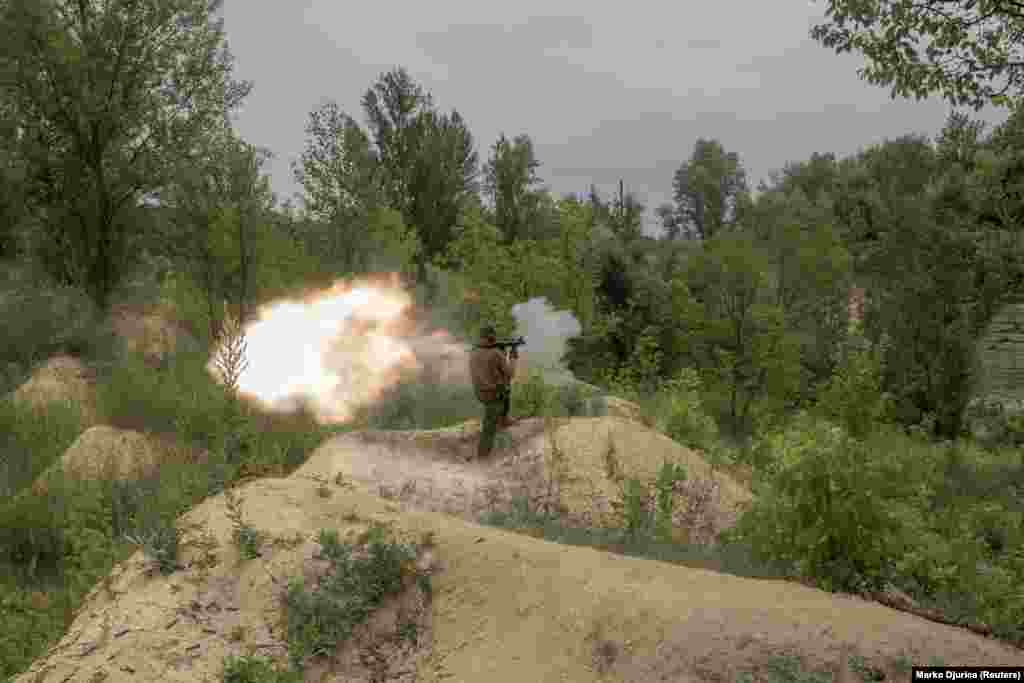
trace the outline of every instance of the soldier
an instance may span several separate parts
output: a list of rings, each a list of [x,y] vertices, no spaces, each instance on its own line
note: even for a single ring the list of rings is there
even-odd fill
[[[518,354],[514,346],[507,359],[504,352],[496,346],[497,340],[495,328],[490,325],[484,325],[481,330],[480,343],[470,356],[470,372],[478,400],[484,404],[484,413],[478,450],[478,458],[486,458],[492,450],[497,430],[509,426],[508,416],[510,407],[510,385],[515,372],[515,366]]]

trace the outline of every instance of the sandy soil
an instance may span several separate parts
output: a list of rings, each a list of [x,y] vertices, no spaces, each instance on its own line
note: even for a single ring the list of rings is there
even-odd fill
[[[833,595],[788,582],[751,580],[557,544],[473,524],[441,513],[408,510],[350,485],[322,484],[300,477],[254,481],[240,489],[245,519],[271,539],[261,558],[242,562],[231,543],[223,496],[208,500],[183,517],[187,549],[182,558],[184,568],[167,578],[148,574],[140,556],[133,557],[92,594],[60,644],[15,681],[19,683],[61,681],[216,681],[226,655],[252,653],[280,660],[285,652],[280,633],[280,591],[291,576],[316,574],[316,532],[333,527],[345,538],[366,529],[371,522],[387,524],[402,539],[433,539],[421,565],[433,574],[433,598],[429,605],[407,593],[406,618],[421,620],[422,635],[416,646],[390,652],[405,668],[387,680],[345,665],[345,652],[335,653],[333,675],[324,664],[306,680],[351,681],[391,680],[520,682],[527,681],[732,681],[739,671],[753,671],[761,681],[768,656],[782,654],[803,655],[811,668],[832,668],[844,647],[881,671],[902,655],[920,663],[935,655],[952,665],[1022,665],[1024,653],[960,629],[939,625],[856,598]],[[386,641],[387,624],[376,623],[376,638]]]
[[[724,473],[715,471],[695,453],[637,423],[626,419],[605,417],[558,420],[528,419],[517,422],[499,436],[498,448],[484,461],[474,459],[480,426],[474,421],[452,429],[416,432],[361,432],[338,436],[324,443],[294,475],[335,481],[339,476],[360,485],[366,491],[401,502],[405,508],[444,512],[475,521],[487,510],[510,510],[513,499],[528,497],[535,509],[560,509],[570,523],[603,527],[621,526],[620,485],[623,477],[635,477],[648,484],[654,481],[661,462],[684,464],[691,480],[680,490],[681,505],[674,522],[692,540],[712,544],[719,531],[732,526],[742,505],[749,501],[751,493]]]

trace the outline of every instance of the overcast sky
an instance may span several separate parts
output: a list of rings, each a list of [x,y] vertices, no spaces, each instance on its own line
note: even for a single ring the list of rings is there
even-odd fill
[[[225,22],[239,77],[254,81],[255,87],[236,124],[248,141],[269,148],[276,156],[272,168],[274,190],[284,198],[298,191],[289,167],[302,151],[308,112],[330,98],[363,124],[359,99],[380,73],[401,65],[432,94],[441,110],[457,109],[468,121],[483,161],[498,135],[529,134],[534,141],[542,179],[556,194],[585,191],[592,182],[610,193],[621,179],[651,210],[671,198],[672,173],[691,153],[698,137],[715,138],[741,158],[753,187],[788,161],[807,159],[813,152],[833,152],[842,157],[881,140],[915,132],[933,135],[941,129],[950,108],[941,101],[890,100],[888,90],[859,81],[860,56],[836,54],[807,37],[810,27],[823,18],[823,0],[695,0],[669,3],[650,0],[602,3],[562,0],[391,2],[346,3],[335,0],[226,0]],[[982,117],[996,123],[1004,117],[995,111]]]

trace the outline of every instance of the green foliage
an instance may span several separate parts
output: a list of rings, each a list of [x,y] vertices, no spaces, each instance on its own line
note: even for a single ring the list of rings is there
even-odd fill
[[[687,277],[688,285],[677,290],[681,298],[675,305],[686,327],[689,350],[709,391],[709,405],[724,426],[734,435],[741,437],[753,433],[776,413],[783,409],[798,389],[800,376],[799,351],[794,339],[786,330],[784,312],[777,306],[766,301],[767,262],[748,235],[729,233],[708,243],[704,251],[692,259]]]
[[[653,483],[653,491],[637,478],[626,478],[621,483],[621,502],[624,534],[627,540],[634,542],[641,536],[648,537],[662,543],[671,543],[673,532],[673,513],[677,484],[685,482],[687,477],[686,469],[681,465],[665,462],[660,468],[656,479]]]
[[[1020,66],[1011,56],[1019,46],[1020,39],[1015,31],[1020,14],[1016,3],[999,1],[978,6],[945,0],[922,3],[889,2],[872,5],[870,10],[855,0],[829,0],[826,10],[827,20],[812,29],[811,36],[838,53],[856,51],[866,57],[867,65],[858,71],[862,78],[875,85],[891,86],[892,95],[922,99],[932,94],[940,94],[953,106],[972,106],[977,109],[989,104],[1004,105],[1020,95],[1021,79]]]
[[[251,87],[232,79],[233,60],[225,44],[223,30],[216,18],[216,6],[201,0],[147,1],[125,6],[102,5],[86,11],[65,14],[59,5],[18,0],[4,4],[0,22],[11,37],[0,51],[0,70],[13,77],[4,80],[0,96],[22,132],[19,152],[29,171],[32,212],[39,223],[36,242],[53,275],[64,283],[80,285],[102,309],[136,254],[130,249],[137,226],[128,216],[143,196],[162,190],[172,174],[204,140],[206,135],[236,109]],[[136,87],[142,82],[164,82],[165,88]],[[103,81],[106,87],[86,87]]]
[[[364,424],[371,429],[394,429],[398,430],[433,429],[454,425],[479,416],[481,407],[470,386],[450,385],[410,378],[388,389],[379,401],[362,407],[355,419],[355,424]]]
[[[749,200],[746,173],[736,153],[726,153],[721,143],[716,140],[700,138],[695,144],[691,158],[682,164],[674,174],[673,182],[675,206],[662,210],[662,219],[670,240],[683,236],[703,240],[710,239],[733,223]]]
[[[885,349],[873,348],[859,335],[854,335],[843,347],[840,360],[835,374],[820,395],[819,406],[823,413],[845,428],[854,438],[862,439],[888,418],[889,409],[882,387],[882,359]]]
[[[38,654],[44,652],[56,636],[64,632],[65,626],[65,611],[70,600],[57,601],[45,593],[22,588],[6,579],[0,586],[0,618],[3,628],[0,632],[0,677],[8,681],[29,667]]]
[[[684,368],[676,377],[668,381],[663,385],[655,408],[657,415],[655,426],[674,440],[690,448],[709,451],[713,449],[717,443],[719,434],[718,426],[715,421],[705,410],[701,393],[702,383],[698,372],[692,368]]]
[[[403,581],[416,557],[416,548],[386,539],[386,533],[382,527],[374,526],[367,534],[367,543],[361,548],[340,542],[336,531],[322,530],[319,541],[322,547],[322,557],[330,561],[331,569],[311,591],[306,591],[301,580],[295,580],[290,585],[285,599],[289,653],[294,665],[299,666],[309,658],[333,652],[386,598],[399,592],[403,587]]]
[[[126,540],[140,547],[155,568],[163,575],[169,575],[179,568],[177,561],[181,534],[177,527],[172,524],[165,524],[145,530],[135,535],[126,536]]]
[[[71,287],[58,286],[44,278],[26,277],[11,283],[0,292],[0,317],[5,321],[0,336],[0,372],[9,372],[12,380],[24,375],[33,365],[57,354],[72,354],[84,359],[110,363],[122,348],[111,327],[104,322],[102,314],[82,291]]]
[[[236,657],[229,655],[225,660],[222,682],[227,683],[300,683],[303,679],[301,672],[276,668],[272,663],[264,659],[252,656]]]
[[[214,449],[227,436],[223,419],[227,409],[227,398],[206,369],[207,357],[199,350],[179,352],[162,367],[154,369],[147,366],[144,360],[136,354],[126,356],[124,362],[111,370],[106,380],[97,387],[96,396],[97,410],[107,423],[166,433],[176,432],[188,443]]]
[[[0,401],[0,499],[7,500],[27,487],[52,464],[58,461],[64,452],[82,432],[81,409],[73,402],[55,402],[39,407],[29,406],[5,396]]]
[[[243,559],[250,560],[260,556],[260,549],[263,539],[262,534],[244,520],[242,510],[242,500],[229,488],[225,493],[225,498],[228,518],[232,524],[232,538],[239,550]]]
[[[518,135],[511,142],[502,134],[492,148],[491,156],[483,168],[485,194],[490,197],[494,207],[495,223],[507,241],[535,237],[532,233],[539,222],[541,192],[535,187],[541,181],[535,173],[540,164],[535,158],[532,141],[528,135]]]
[[[671,539],[673,528],[673,514],[677,484],[686,481],[687,477],[686,469],[683,465],[664,462],[659,470],[655,485],[655,516],[654,521],[655,533],[660,540],[667,541]]]
[[[452,239],[461,213],[471,202],[475,194],[478,157],[468,126],[457,111],[442,115],[433,104],[432,97],[416,84],[405,69],[397,68],[381,75],[364,95],[361,102],[376,150],[384,200],[387,206],[401,213],[404,223],[416,230],[421,248],[417,255],[418,276],[425,279],[427,265],[442,257]]]
[[[750,542],[761,558],[793,563],[803,575],[812,577],[829,589],[850,590],[878,584],[888,577],[888,558],[892,556],[892,538],[898,528],[889,509],[878,496],[885,475],[875,454],[838,428],[802,415],[791,427],[770,437],[774,463],[769,485],[759,492],[753,507],[741,518],[737,534]]]
[[[965,415],[965,421],[968,432],[979,445],[993,450],[1004,447],[1017,448],[1024,444],[1024,414],[1019,405],[1009,404],[1003,400],[980,397],[969,402]]]
[[[625,528],[614,529],[586,527],[562,518],[555,511],[536,509],[527,498],[517,498],[512,501],[511,509],[490,509],[481,518],[482,523],[527,533],[560,544],[597,548],[602,551],[672,563],[685,566],[752,578],[785,578],[790,570],[777,564],[765,563],[755,558],[751,549],[742,541],[723,542],[711,547],[664,540],[654,533],[644,533],[642,523],[637,533],[628,533]],[[639,500],[647,497],[640,493]]]
[[[819,193],[830,184],[834,169],[819,162],[800,169],[790,168],[790,175],[778,182],[778,189],[762,195],[750,213],[749,228],[756,237],[758,248],[768,255],[770,262],[768,278],[774,301],[785,313],[786,327],[799,347],[802,370],[800,400],[806,404],[820,382],[825,381],[834,370],[836,352],[848,329],[848,296],[852,280],[852,259],[835,227],[831,203],[826,196],[810,201],[801,186]],[[812,171],[826,177],[813,177]]]

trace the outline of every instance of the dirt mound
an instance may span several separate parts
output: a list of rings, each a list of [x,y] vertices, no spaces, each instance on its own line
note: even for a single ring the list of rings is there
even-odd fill
[[[60,470],[71,479],[106,480],[123,480],[140,479],[153,475],[161,465],[169,463],[196,463],[202,461],[203,455],[187,448],[179,446],[167,440],[136,432],[101,425],[92,427],[83,432],[67,450],[59,461],[36,480],[32,487],[33,493],[42,494],[46,492],[48,479]]]
[[[853,597],[832,595],[789,582],[752,580],[557,544],[473,524],[439,513],[400,510],[398,505],[349,487],[293,476],[287,479],[258,480],[239,489],[245,521],[268,537],[261,558],[242,561],[231,540],[232,529],[223,495],[207,500],[182,518],[186,548],[180,556],[182,568],[167,578],[147,572],[141,555],[133,556],[92,592],[60,643],[15,680],[19,683],[77,680],[189,682],[220,679],[225,655],[251,653],[283,661],[281,590],[292,577],[317,573],[316,540],[319,529],[337,529],[342,539],[365,531],[372,522],[386,524],[399,539],[434,538],[423,566],[432,569],[432,602],[409,603],[425,629],[415,648],[392,654],[404,663],[406,674],[389,680],[448,681],[570,681],[733,680],[738,672],[762,670],[769,655],[791,654],[805,657],[810,668],[821,669],[834,665],[843,650],[863,657],[872,668],[885,671],[901,656],[925,664],[934,656],[956,665],[1024,665],[1024,653],[963,630],[937,624]],[[322,667],[308,680],[385,680],[343,668],[321,679]],[[394,624],[386,618],[374,626],[382,640]]]
[[[48,403],[56,401],[69,401],[78,405],[82,411],[83,422],[86,427],[96,424],[98,420],[95,407],[94,393],[95,373],[83,366],[75,357],[61,355],[53,357],[34,371],[28,380],[11,393],[14,400],[28,405],[41,407]]]
[[[623,477],[633,477],[648,485],[653,482],[663,461],[685,466],[689,478],[679,491],[682,502],[673,520],[681,533],[694,542],[711,544],[720,531],[733,525],[742,506],[752,499],[749,491],[725,474],[714,470],[695,452],[635,422],[617,417],[521,420],[499,436],[496,450],[486,462],[473,461],[480,425],[474,420],[455,428],[420,432],[364,432],[341,435],[324,443],[299,470],[298,474],[334,481],[338,476],[356,483],[372,493],[399,500],[410,506],[457,515],[476,521],[485,510],[510,509],[514,500],[528,498],[534,509],[562,509],[570,523],[602,527],[621,526],[620,489]]]

